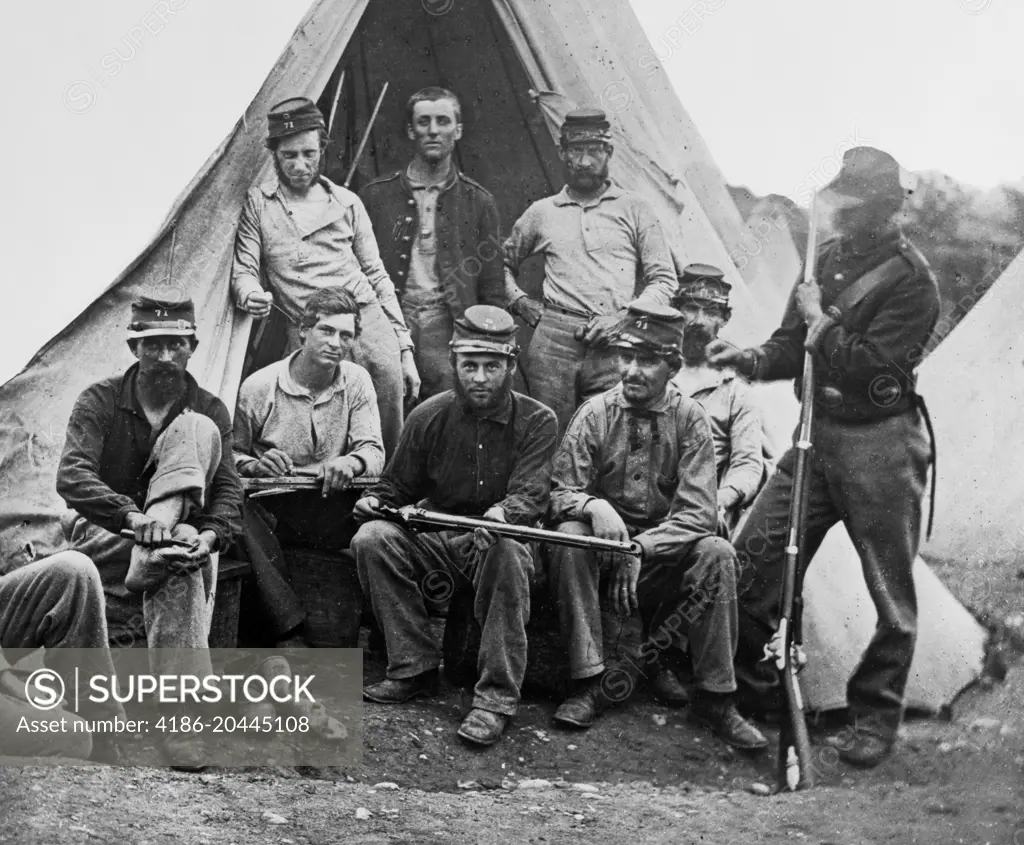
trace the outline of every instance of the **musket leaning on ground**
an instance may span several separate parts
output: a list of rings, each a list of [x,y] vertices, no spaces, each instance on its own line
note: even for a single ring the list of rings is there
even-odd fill
[[[800,420],[796,444],[796,452],[783,578],[783,591],[779,626],[766,649],[766,658],[775,661],[786,700],[787,713],[780,728],[778,769],[778,784],[780,789],[798,790],[813,787],[811,748],[797,672],[806,659],[802,650],[803,579],[808,501],[815,385],[814,360],[811,344],[806,345],[803,361]],[[818,198],[815,193],[811,203],[809,232],[802,284],[814,286],[817,249],[816,207]]]
[[[640,544],[634,541],[624,542],[567,533],[476,518],[464,517],[431,511],[412,506],[397,508],[382,505],[377,509],[383,518],[402,525],[412,531],[433,531],[444,530],[470,532],[482,528],[497,536],[506,537],[526,542],[535,540],[555,544],[598,551],[633,555],[639,557],[642,553]]]

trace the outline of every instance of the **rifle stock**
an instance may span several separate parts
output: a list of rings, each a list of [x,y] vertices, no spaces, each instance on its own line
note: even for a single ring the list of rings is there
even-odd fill
[[[635,541],[623,542],[579,535],[573,535],[555,531],[476,518],[464,517],[425,510],[421,508],[409,506],[397,508],[382,505],[379,510],[383,518],[400,524],[413,531],[447,530],[469,532],[481,527],[496,535],[524,541],[538,541],[590,550],[641,556],[641,545]]]

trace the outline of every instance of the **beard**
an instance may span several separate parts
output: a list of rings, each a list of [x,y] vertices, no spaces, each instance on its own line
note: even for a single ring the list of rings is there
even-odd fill
[[[279,181],[285,184],[290,188],[294,190],[299,190],[294,184],[291,178],[287,176],[275,152],[273,158],[274,168]],[[315,183],[318,178],[321,174],[325,156],[321,155],[312,173],[311,185]]]
[[[704,325],[695,324],[685,327],[682,342],[682,356],[686,364],[694,366],[704,363],[706,359],[706,348],[715,338],[713,332]]]
[[[510,394],[515,372],[510,370],[505,376],[499,386],[486,398],[470,393],[456,374],[455,389],[458,395],[462,397],[472,410],[480,412],[486,412],[491,411],[501,406]]]
[[[183,394],[185,387],[185,378],[184,371],[174,367],[161,367],[149,371],[143,375],[142,385],[148,397],[157,404],[166,404],[172,402]]]
[[[603,167],[596,170],[580,170],[566,164],[566,181],[570,187],[580,191],[589,192],[603,185],[608,178],[609,166],[606,162]]]

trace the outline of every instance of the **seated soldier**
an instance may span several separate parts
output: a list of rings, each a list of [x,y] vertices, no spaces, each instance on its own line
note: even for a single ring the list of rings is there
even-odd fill
[[[213,672],[207,650],[215,590],[218,553],[228,548],[241,527],[242,487],[233,463],[231,417],[220,399],[201,388],[185,368],[197,345],[193,301],[166,301],[142,296],[133,303],[127,343],[138,362],[124,372],[91,385],[79,395],[71,415],[57,477],[57,491],[73,510],[65,516],[64,526],[69,545],[91,557],[100,573],[106,599],[106,613],[112,639],[129,644],[144,631],[149,649],[153,674],[192,674],[204,677]],[[203,743],[197,735],[169,733],[163,737],[163,749],[172,765],[198,769]],[[134,531],[134,541],[120,537],[121,529]]]
[[[550,511],[559,531],[639,543],[643,557],[620,556],[602,562],[589,550],[549,545],[550,583],[555,596],[576,690],[555,712],[555,722],[567,727],[588,728],[605,705],[625,698],[637,679],[628,672],[661,673],[659,652],[671,646],[681,632],[689,637],[696,691],[691,711],[727,743],[745,749],[764,748],[767,739],[740,716],[732,702],[736,623],[736,555],[730,543],[717,536],[715,456],[708,417],[700,405],[671,386],[670,379],[680,367],[681,314],[666,306],[634,302],[612,341],[618,355],[622,381],[617,387],[590,399],[575,413],[555,458]],[[605,672],[598,584],[603,569],[611,575],[610,598],[619,614],[640,613],[647,639],[639,651],[646,665]]]
[[[760,410],[754,401],[748,383],[730,368],[712,368],[707,363],[705,350],[730,318],[729,293],[731,288],[722,271],[710,265],[692,264],[684,268],[673,304],[683,316],[682,367],[671,381],[683,394],[697,400],[708,414],[714,443],[717,467],[719,530],[723,537],[729,537],[743,511],[751,502],[767,477],[765,455],[766,442]]]
[[[241,386],[234,424],[234,458],[239,474],[243,477],[309,475],[322,481],[321,489],[263,498],[260,502],[278,518],[278,537],[285,543],[336,551],[347,547],[352,534],[336,494],[349,489],[355,476],[378,476],[385,461],[374,385],[366,369],[345,359],[360,333],[359,306],[353,295],[338,285],[319,289],[308,299],[301,317],[299,333],[302,346],[290,356],[251,375]]]
[[[422,584],[447,572],[459,588],[475,591],[474,615],[480,626],[479,679],[474,688],[473,706],[457,734],[470,743],[487,746],[497,742],[517,708],[527,660],[526,626],[530,610],[530,578],[535,561],[527,544],[478,530],[474,535],[449,531],[413,534],[403,527],[380,519],[380,506],[402,507],[426,499],[431,509],[522,525],[533,524],[547,512],[551,460],[556,444],[557,423],[551,409],[510,389],[516,366],[515,324],[509,314],[493,306],[470,306],[455,323],[450,360],[455,372],[455,388],[428,399],[410,414],[395,454],[386,466],[380,483],[356,504],[356,517],[366,521],[352,542],[362,585],[385,636],[389,661],[385,681],[364,688],[364,698],[376,703],[398,703],[436,691],[441,652],[431,633]]]
[[[78,716],[58,707],[44,712],[26,700],[26,676],[12,669],[9,661],[15,662],[38,648],[45,648],[44,663],[64,680],[65,690],[71,691],[76,669],[85,674],[112,676],[114,671],[108,646],[102,586],[98,572],[86,556],[74,551],[64,551],[34,562],[0,576],[0,756],[59,756],[113,763],[120,762],[114,733],[103,732],[93,735],[81,725],[77,730],[71,724],[84,718],[109,720],[126,718],[121,704],[113,700],[96,704],[83,695]],[[17,730],[21,720],[67,720],[67,730],[40,733]],[[87,649],[70,652],[65,649]]]

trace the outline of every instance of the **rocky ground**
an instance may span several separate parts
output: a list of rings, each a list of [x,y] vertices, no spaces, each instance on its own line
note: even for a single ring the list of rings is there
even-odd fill
[[[501,744],[487,751],[468,750],[455,737],[459,716],[459,695],[452,689],[436,699],[398,708],[366,706],[362,763],[348,768],[212,769],[198,776],[161,769],[64,766],[0,768],[0,843],[217,843],[303,845],[326,843],[623,843],[628,841],[727,844],[737,843],[954,843],[1024,845],[1024,661],[1021,656],[1024,597],[1024,570],[1009,562],[973,578],[945,577],[964,602],[995,627],[1008,670],[1003,681],[988,680],[965,692],[953,705],[951,719],[908,721],[897,755],[868,773],[847,768],[822,741],[832,724],[813,725],[819,784],[812,791],[765,796],[773,781],[774,753],[751,757],[728,750],[679,711],[665,710],[640,694],[629,706],[608,714],[589,732],[568,734],[551,726],[552,701],[529,701]]]

